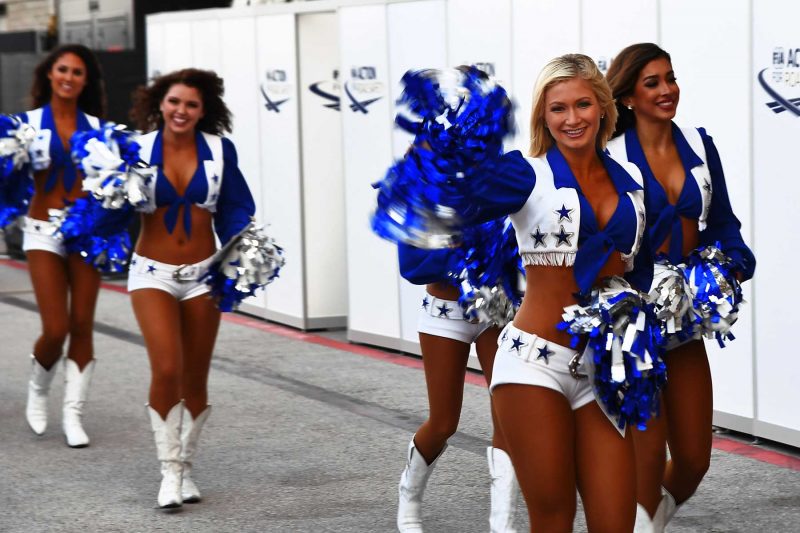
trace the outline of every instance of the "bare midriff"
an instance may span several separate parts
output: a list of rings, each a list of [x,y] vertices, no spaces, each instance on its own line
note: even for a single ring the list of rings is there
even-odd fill
[[[70,191],[65,190],[63,180],[63,171],[58,172],[56,184],[51,191],[45,191],[45,185],[49,175],[50,168],[34,173],[34,193],[29,205],[28,216],[39,220],[49,220],[49,209],[62,209],[66,206],[65,202],[71,202],[87,194],[82,191],[82,183],[79,172],[78,177]]]
[[[458,288],[450,283],[443,281],[427,284],[426,289],[430,295],[436,298],[453,301],[458,300],[460,293]]]
[[[183,206],[179,213],[178,220],[172,233],[168,232],[163,216],[169,207],[158,207],[153,213],[141,215],[141,228],[135,250],[137,254],[162,263],[177,265],[197,263],[211,256],[216,250],[216,244],[212,223],[212,213],[195,205],[191,205],[191,237],[187,236],[183,222]]]
[[[514,326],[521,330],[538,336],[566,347],[570,347],[570,337],[568,333],[558,330],[556,326],[562,321],[563,308],[577,303],[574,295],[579,292],[572,267],[530,265],[525,267],[526,273],[526,292],[521,306],[514,320]],[[612,276],[622,276],[625,271],[625,265],[619,253],[614,253],[598,275],[598,280]],[[583,348],[581,343],[576,349]]]
[[[683,236],[682,255],[684,257],[688,256],[692,251],[698,247],[699,241],[699,234],[698,221],[696,220],[680,216]],[[668,233],[666,238],[657,251],[659,253],[669,254],[669,251],[671,239],[671,234]]]

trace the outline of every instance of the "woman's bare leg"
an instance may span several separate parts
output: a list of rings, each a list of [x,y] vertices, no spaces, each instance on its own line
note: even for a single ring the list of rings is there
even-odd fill
[[[67,356],[76,362],[81,371],[93,358],[93,331],[95,311],[101,278],[99,273],[90,265],[84,262],[78,254],[70,254],[67,259],[67,268],[69,277],[70,293],[69,334],[69,344]]]
[[[668,430],[667,435],[671,460],[667,463],[664,478],[664,486],[679,504],[691,497],[697,489],[709,467],[712,443],[713,398],[711,373],[705,348],[702,340],[697,340],[678,347],[670,351],[665,359],[669,381],[663,392],[663,397]]]
[[[504,384],[496,387],[493,392],[493,399],[498,418],[528,509],[532,532],[562,533],[571,532],[576,509],[575,433],[575,422],[574,415],[565,397],[558,392],[544,387],[518,384]]]
[[[661,488],[663,484],[666,459],[666,428],[667,424],[662,401],[662,408],[659,416],[650,420],[647,425],[647,429],[643,431],[634,428],[630,428],[634,443],[637,478],[637,502],[645,507],[650,516],[653,517],[661,500]]]
[[[49,369],[56,363],[62,354],[64,343],[69,332],[69,322],[68,299],[69,281],[64,258],[56,254],[42,250],[31,250],[27,252],[28,265],[42,326],[42,332],[34,345],[33,352],[39,362],[44,368]]]
[[[149,405],[165,420],[168,413],[183,397],[181,387],[183,366],[182,360],[180,303],[168,292],[149,288],[136,290],[130,293],[134,311],[145,341],[151,368],[151,380],[149,396]]]
[[[595,401],[575,411],[576,431],[575,440],[577,475],[577,481],[585,512],[588,530],[594,533],[613,533],[633,531],[636,511],[636,471],[633,444],[630,430],[626,431],[626,437],[622,437],[604,414]]]
[[[470,345],[453,339],[422,333],[419,334],[428,393],[429,408],[429,417],[416,432],[414,439],[415,446],[425,460],[429,464],[437,457],[448,440],[457,430],[462,405],[464,381]]]
[[[476,341],[476,350],[487,385],[490,388],[494,360],[497,350],[497,340],[501,330],[498,328],[494,327],[488,329],[481,334]],[[493,425],[492,446],[506,451],[506,445],[501,431],[499,425],[494,407],[490,396],[490,405]]]
[[[205,294],[180,303],[181,315],[181,332],[183,351],[182,391],[187,408],[194,419],[208,406],[207,384],[211,360],[219,327],[221,315],[213,300]]]

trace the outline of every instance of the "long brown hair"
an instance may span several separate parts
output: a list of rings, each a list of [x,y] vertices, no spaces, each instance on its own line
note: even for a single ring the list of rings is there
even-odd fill
[[[213,71],[189,68],[169,73],[158,77],[148,86],[141,86],[136,89],[133,95],[133,106],[130,111],[129,115],[139,129],[146,132],[163,127],[164,122],[159,109],[161,102],[171,87],[176,84],[182,84],[195,89],[199,91],[202,97],[204,114],[197,124],[197,130],[221,136],[225,131],[232,132],[231,113],[223,101],[224,87],[223,80]]]
[[[619,136],[626,130],[635,126],[636,121],[634,112],[626,107],[622,102],[623,98],[633,95],[637,81],[642,70],[647,64],[654,60],[664,58],[671,62],[671,57],[667,52],[654,43],[639,43],[629,46],[622,50],[613,60],[607,72],[606,77],[616,100],[619,117],[613,137]]]
[[[72,53],[80,58],[86,67],[86,84],[78,98],[78,108],[86,113],[103,118],[106,113],[106,94],[102,71],[95,55],[85,46],[78,44],[66,44],[55,49],[36,66],[30,93],[32,108],[42,107],[52,99],[52,91],[51,82],[48,75],[56,61],[62,56],[68,53]]]

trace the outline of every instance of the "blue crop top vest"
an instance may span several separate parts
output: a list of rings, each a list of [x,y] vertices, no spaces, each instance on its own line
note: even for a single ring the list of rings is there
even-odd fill
[[[152,213],[157,207],[169,206],[164,215],[164,223],[169,233],[173,232],[182,210],[182,222],[187,235],[191,236],[191,210],[187,207],[194,205],[214,213],[214,226],[221,243],[224,244],[242,230],[249,222],[255,211],[255,204],[247,183],[238,166],[238,159],[234,145],[229,139],[202,132],[196,131],[197,167],[183,195],[179,195],[163,172],[163,149],[162,132],[158,130],[141,136],[136,140],[141,145],[140,156],[144,162],[157,169],[156,180],[147,182],[149,203],[139,210]]]
[[[645,199],[647,211],[648,239],[652,251],[658,250],[669,236],[670,242],[668,257],[675,264],[683,262],[683,231],[680,217],[698,221],[699,237],[699,246],[714,245],[719,242],[724,252],[736,262],[745,280],[753,276],[756,262],[753,253],[744,242],[740,233],[741,223],[733,213],[718,152],[711,138],[703,128],[680,128],[672,123],[673,139],[685,173],[685,181],[676,204],[670,204],[666,192],[655,176],[647,161],[635,129],[631,128],[608,144],[609,153],[618,159],[630,161],[639,167],[645,181]]]
[[[38,171],[50,168],[44,188],[45,192],[51,192],[57,183],[59,171],[63,171],[62,180],[65,191],[71,191],[77,178],[76,168],[71,159],[69,148],[63,145],[58,134],[50,103],[40,108],[19,114],[20,120],[31,125],[36,131],[36,135],[29,148],[33,170]],[[79,111],[77,115],[76,131],[88,131],[99,128],[103,122],[96,117]]]
[[[641,238],[645,225],[645,212],[641,176],[637,168],[629,163],[620,163],[601,151],[598,154],[619,196],[617,208],[604,228],[600,228],[593,209],[581,190],[578,182],[558,148],[553,145],[545,155],[537,158],[525,158],[518,150],[504,154],[490,173],[471,184],[470,195],[474,202],[474,219],[469,223],[478,223],[509,214],[515,229],[521,256],[525,265],[572,266],[579,289],[585,293],[592,288],[600,271],[614,252],[620,253],[626,265],[626,278],[639,290],[648,290],[652,277],[652,258],[649,253],[639,253],[640,245],[646,246],[646,239]]]

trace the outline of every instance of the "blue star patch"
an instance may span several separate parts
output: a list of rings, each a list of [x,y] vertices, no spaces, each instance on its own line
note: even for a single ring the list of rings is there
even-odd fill
[[[156,272],[156,267],[153,265],[148,265],[147,269],[148,267],[147,273],[154,274],[155,270]]]
[[[571,239],[574,235],[574,232],[567,232],[562,224],[559,232],[553,232],[552,234],[557,240],[556,247],[564,245],[571,248]]]
[[[537,225],[536,231],[530,234],[534,241],[534,248],[540,247],[546,247],[546,240],[547,234],[541,232],[539,227]]]
[[[219,177],[216,175],[215,174],[212,178],[212,181],[213,179],[214,183],[217,183],[219,181]]]
[[[137,264],[137,260],[138,259],[132,258],[130,262],[131,267],[132,266]]]
[[[565,219],[572,222],[571,214],[575,209],[569,209],[565,207],[565,204],[562,204],[562,208],[554,211],[558,216],[558,221],[560,222]]]
[[[439,310],[439,317],[449,317],[449,313],[453,310],[451,308],[447,307],[447,305],[446,304],[442,304],[442,305],[436,308]]]
[[[549,363],[549,356],[553,354],[554,352],[550,350],[549,349],[546,343],[542,348],[538,348],[539,356],[538,354],[537,359],[544,359],[546,363],[550,364]]]
[[[422,308],[427,310],[430,303],[427,296],[425,296],[422,301]]]
[[[519,336],[515,339],[512,339],[512,345],[509,351],[514,350],[516,350],[519,355],[521,347],[525,346],[525,342],[521,340],[521,336]]]

